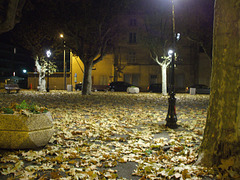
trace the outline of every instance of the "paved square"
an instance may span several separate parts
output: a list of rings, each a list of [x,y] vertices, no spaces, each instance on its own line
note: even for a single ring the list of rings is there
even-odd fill
[[[119,93],[115,92],[95,92],[90,96],[83,96],[78,92],[52,91],[49,93],[44,93],[33,91],[21,91],[17,94],[8,94],[5,92],[0,92],[0,106],[9,105],[11,101],[20,103],[23,100],[43,106],[47,106],[53,117],[55,133],[47,146],[41,149],[35,150],[5,151],[1,150],[0,159],[0,180],[8,177],[23,178],[39,178],[43,177],[55,179],[99,179],[103,178],[116,179],[139,179],[142,177],[156,179],[167,178],[165,177],[186,178],[188,177],[197,178],[201,176],[207,177],[208,172],[203,168],[194,166],[198,149],[202,139],[204,125],[206,118],[209,95],[200,95],[176,94],[176,108],[179,128],[175,130],[165,128],[165,119],[167,114],[168,104],[168,97],[155,93],[148,93],[130,94],[123,92]]]

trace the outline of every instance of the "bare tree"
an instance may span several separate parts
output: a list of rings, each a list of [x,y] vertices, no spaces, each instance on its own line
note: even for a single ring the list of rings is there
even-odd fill
[[[168,52],[171,47],[172,34],[171,23],[171,17],[168,11],[167,12],[162,9],[154,13],[155,12],[150,13],[145,21],[146,29],[146,34],[144,40],[144,41],[148,48],[150,52],[150,56],[160,67],[161,65],[162,77],[162,93],[163,95],[167,95],[167,69],[171,62],[171,56],[168,55]]]
[[[162,76],[162,93],[163,95],[167,95],[167,69],[171,62],[172,58],[169,54],[169,56],[164,56],[160,57],[156,54],[154,52],[150,52],[150,55],[153,60],[159,65],[161,66]]]
[[[36,56],[35,63],[36,68],[38,73],[39,73],[39,83],[38,90],[41,91],[46,91],[46,80],[45,78],[47,73],[48,77],[49,75],[54,73],[55,72],[56,72],[57,67],[54,63],[54,62],[47,60],[46,60],[47,58],[42,56],[41,58],[38,58],[38,56]]]
[[[65,39],[67,46],[71,48],[74,53],[79,56],[84,65],[84,73],[82,94],[85,95],[91,94],[92,80],[92,66],[102,60],[104,56],[109,50],[111,40],[114,36],[118,27],[115,20],[117,14],[121,8],[124,1],[105,0],[101,0],[97,1],[93,0],[86,1],[82,0],[76,1],[60,1],[59,15],[61,20],[60,26],[62,31],[65,35]]]

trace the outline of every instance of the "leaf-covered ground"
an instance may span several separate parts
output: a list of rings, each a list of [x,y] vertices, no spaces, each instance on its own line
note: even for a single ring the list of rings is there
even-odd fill
[[[18,94],[12,93],[0,92],[0,106],[6,106],[13,102],[19,103],[24,100],[27,102],[35,103],[41,106],[47,106],[48,110],[52,113],[55,133],[47,146],[37,150],[0,150],[0,179],[208,179],[213,177],[213,171],[205,168],[199,167],[194,165],[202,138],[206,117],[209,95],[198,95],[176,94],[177,102],[176,109],[177,113],[179,128],[175,130],[165,128],[165,119],[167,114],[168,104],[168,98],[160,94],[150,93],[130,94],[113,92],[95,92],[90,96],[83,96],[78,92],[51,91],[50,93],[44,93],[33,91],[22,91]]]

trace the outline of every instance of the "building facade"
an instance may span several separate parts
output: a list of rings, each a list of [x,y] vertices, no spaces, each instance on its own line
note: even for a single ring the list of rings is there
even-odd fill
[[[102,61],[94,65],[92,73],[92,82],[94,86],[107,86],[110,82],[117,81],[124,81],[140,87],[142,91],[146,91],[148,86],[153,83],[162,83],[161,67],[156,62],[152,60],[148,49],[142,40],[142,36],[146,30],[145,28],[144,13],[137,12],[137,13],[132,12],[130,13],[123,13],[118,20],[118,24],[120,24],[121,29],[118,40],[114,44],[114,48],[112,53],[105,55]],[[183,37],[177,44],[178,59],[177,59],[175,67],[175,87],[179,92],[184,91],[185,87],[194,84],[202,84],[209,85],[210,83],[211,69],[211,60],[201,51],[199,46],[196,42],[190,41],[186,38]],[[66,78],[67,85],[74,85],[83,81],[84,66],[79,58],[70,53],[70,61],[67,66],[69,66]],[[64,89],[64,82],[63,73],[59,72],[50,76],[50,89]],[[28,84],[37,89],[36,74],[30,72],[29,75]],[[169,69],[167,73],[169,75]]]

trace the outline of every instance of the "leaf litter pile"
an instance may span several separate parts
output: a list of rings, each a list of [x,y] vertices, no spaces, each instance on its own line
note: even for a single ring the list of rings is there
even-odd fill
[[[46,106],[52,114],[55,132],[48,145],[40,149],[34,150],[0,150],[0,179],[209,179],[213,177],[213,170],[193,165],[197,158],[198,151],[202,138],[206,119],[207,109],[209,99],[209,95],[200,95],[176,94],[177,101],[176,108],[179,128],[175,130],[165,128],[168,105],[168,97],[153,93],[148,93],[132,94],[112,92],[95,92],[90,96],[83,96],[78,92],[52,91],[49,93],[44,93],[32,91],[23,91],[17,94],[12,94],[0,93],[0,106],[6,106],[13,102],[21,103],[24,99],[26,102],[38,104],[40,106]]]

